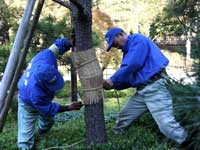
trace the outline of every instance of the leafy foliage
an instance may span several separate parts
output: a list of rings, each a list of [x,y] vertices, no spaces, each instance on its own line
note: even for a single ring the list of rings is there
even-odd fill
[[[179,23],[177,19],[173,19],[170,17],[166,15],[165,17],[163,14],[159,14],[156,18],[154,22],[151,24],[149,33],[151,38],[153,39],[156,36],[163,37],[167,35],[175,35],[179,36],[183,34],[184,30],[183,26]]]
[[[169,34],[177,35],[179,36],[183,34],[185,34],[189,31],[191,31],[195,33],[198,33],[199,31],[199,25],[198,21],[199,15],[198,17],[199,12],[198,5],[199,7],[199,2],[196,0],[179,0],[175,1],[173,0],[169,0],[168,3],[168,4],[164,9],[162,13],[158,14],[156,18],[152,24],[151,23],[150,32],[150,36],[153,37],[156,35],[160,35],[161,36]]]
[[[38,24],[36,29],[35,34],[32,41],[33,41],[31,46],[36,49],[41,49],[49,47],[51,45],[55,38],[60,37],[70,37],[70,35],[72,30],[70,25],[69,22],[66,17],[64,17],[60,20],[59,20],[53,16],[49,14],[49,15],[42,18]]]
[[[172,94],[174,101],[174,109],[175,115],[178,121],[188,130],[188,134],[190,135],[192,130],[193,131],[196,131],[197,133],[193,138],[192,136],[193,143],[195,147],[196,150],[200,148],[199,146],[200,130],[200,104],[198,100],[197,99],[197,95],[200,89],[199,87],[188,85],[183,85],[180,83],[171,83],[173,84],[169,85],[169,88]]]
[[[145,149],[143,150],[150,149],[155,150],[164,149],[174,149],[175,146],[162,135],[160,133],[152,117],[148,114],[143,116],[140,120],[136,121],[132,127],[123,135],[114,135],[111,128],[114,126],[119,107],[121,108],[126,101],[128,96],[134,93],[134,89],[129,89],[127,90],[118,92],[112,91],[105,92],[105,105],[104,103],[106,125],[108,133],[108,143],[104,145],[94,145],[90,147],[86,147],[84,142],[77,145],[69,149],[84,149],[88,148],[93,149]],[[56,116],[56,122],[50,133],[39,141],[36,132],[36,149],[42,149],[53,146],[59,146],[68,145],[85,138],[85,127],[82,108],[82,111],[61,113]],[[159,14],[151,26],[151,36],[169,34],[180,35],[185,32],[184,26],[176,19],[177,15],[182,23],[186,24],[188,28],[193,28],[196,32],[196,20],[197,16],[196,3],[193,8],[189,3],[198,2],[194,0],[190,1],[186,0],[178,0],[169,7],[165,9],[164,14]],[[200,118],[199,103],[196,97],[200,89],[190,85],[183,85],[179,83],[173,83],[170,87],[174,101],[174,111],[177,119],[187,128],[189,132],[194,129],[198,132],[193,139],[193,143],[199,150],[200,131],[199,133]],[[65,14],[66,17],[57,18],[52,15],[42,17],[37,27],[29,53],[27,60],[28,62],[37,52],[36,50],[48,47],[56,37],[69,37],[71,30],[71,26],[68,20],[69,14]],[[6,125],[0,139],[0,149],[16,149],[18,145],[12,144],[17,142],[17,122],[16,118],[17,110],[17,101],[14,101],[6,123]],[[113,23],[120,24],[119,20],[114,19],[105,13],[98,10],[94,12],[93,45],[97,46],[101,45],[101,49],[105,49],[105,43],[103,43],[103,36],[108,27],[112,27]],[[99,57],[106,67],[110,61],[110,57],[115,57],[111,62],[117,68],[120,63],[120,52],[114,49],[110,54],[104,53]],[[16,9],[16,13],[8,14],[3,14],[7,16],[8,22],[13,32],[10,36],[12,41],[17,28],[18,21],[21,16],[21,10]],[[112,10],[114,6],[124,12],[131,12],[133,5],[137,1],[119,1],[115,4],[110,1],[105,1]],[[6,45],[0,46],[0,73],[4,70],[11,47],[11,43]],[[62,91],[57,93],[56,98],[64,98],[64,100],[57,102],[65,104],[69,102],[65,99],[71,96],[69,82],[66,82],[65,86]],[[198,78],[197,85],[200,85],[199,74],[200,76],[200,66],[198,62],[195,67]],[[143,17],[138,21],[144,29],[147,23],[145,17]],[[97,9],[101,8],[100,0],[97,0],[93,5],[97,4]],[[144,10],[149,10],[149,6],[145,6],[145,8],[140,15],[148,13]],[[141,7],[136,7],[141,9],[145,1],[137,2],[137,6],[142,3]],[[78,85],[80,94],[83,94],[79,85]],[[126,17],[122,22],[127,24]],[[117,98],[119,97],[120,107],[117,102]],[[119,18],[119,14],[111,13]],[[129,8],[123,7],[130,3]],[[197,59],[200,53],[195,53]],[[150,9],[155,11],[157,6]],[[199,41],[199,32],[196,37]],[[152,12],[154,16],[158,12]],[[196,52],[200,49],[196,46]],[[157,0],[150,0],[153,1],[157,4]],[[134,12],[140,12],[140,10],[136,10]],[[49,8],[53,7],[49,4]],[[127,15],[129,18],[131,15]]]
[[[191,30],[196,33],[199,31],[199,25],[198,21],[199,15],[198,15],[200,11],[199,8],[199,4],[198,0],[178,0],[176,1],[170,0],[167,8],[166,9],[166,13],[167,11],[169,15],[177,17],[177,18],[182,25],[183,25],[186,30]]]
[[[3,44],[5,45],[0,46],[0,72],[1,74],[4,70],[9,56],[10,52],[11,45],[7,44]]]

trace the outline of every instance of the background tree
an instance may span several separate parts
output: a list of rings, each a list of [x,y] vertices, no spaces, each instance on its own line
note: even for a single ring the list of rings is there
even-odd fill
[[[0,80],[1,78],[4,70],[10,53],[11,45],[12,47],[13,37],[15,36],[16,32],[16,27],[18,24],[18,20],[21,16],[22,12],[22,8],[20,7],[18,8],[11,6],[12,2],[8,2],[3,0],[0,0]]]
[[[200,44],[199,40],[200,30],[200,20],[199,22],[200,15],[199,17],[200,11],[200,2],[197,0],[179,0],[173,1],[175,0],[169,0],[162,13],[158,14],[153,23],[151,24],[150,33],[151,38],[155,38],[158,36],[163,37],[172,35],[178,37],[182,36],[187,37],[187,41],[189,41],[189,49],[192,49],[191,53],[187,51],[187,45],[185,49],[182,47],[180,52],[184,54],[185,54],[186,58],[188,56],[194,59],[199,58],[199,50]],[[194,67],[197,72],[198,72],[199,64],[195,64]],[[199,82],[199,73],[198,73],[194,75],[198,78],[197,82]]]
[[[185,54],[189,52],[183,47],[181,47],[181,52],[177,47],[177,51],[181,53],[185,52],[184,53],[183,57],[187,58],[187,56],[191,53],[190,57],[195,60],[191,70],[196,71],[187,78],[194,77],[196,78],[196,80],[191,87],[191,85],[184,85],[184,83],[173,82],[169,87],[174,99],[174,110],[177,118],[187,129],[189,133],[196,131],[197,134],[192,138],[193,140],[192,144],[194,145],[195,149],[199,149],[199,140],[198,140],[200,136],[199,131],[200,130],[199,125],[199,118],[196,116],[199,116],[199,102],[196,100],[199,96],[200,90],[199,86],[200,80],[199,74],[200,70],[200,62],[199,57],[200,59],[199,42],[199,33],[200,35],[199,28],[200,23],[199,21],[200,7],[200,2],[197,0],[170,0],[164,10],[163,13],[158,15],[154,21],[151,26],[150,33],[151,37],[162,36],[168,36],[172,35],[178,37],[183,36],[187,37],[187,42],[189,39],[190,43],[193,37],[191,45],[191,51],[189,54]]]
[[[28,52],[28,48],[29,48],[34,31],[36,27],[37,21],[38,23],[39,18],[44,2],[44,0],[39,0],[35,11],[35,16],[34,14],[33,20],[27,35],[23,46],[23,49],[20,56],[19,57],[18,63],[16,67],[15,71],[11,84],[9,88],[9,92],[6,97],[4,101],[5,105],[4,103],[2,110],[1,108],[0,119],[0,130],[1,132],[3,127],[5,123],[5,122],[9,109],[10,106],[13,99],[14,94],[15,92],[16,86],[22,71],[26,56]],[[23,33],[18,32],[18,33],[21,37],[21,33],[23,36]],[[22,25],[26,22],[25,19],[23,23],[22,21]],[[24,16],[28,15],[25,12]],[[16,40],[15,42],[17,43],[18,41]],[[31,9],[30,7],[30,9],[29,12]],[[20,27],[19,30],[20,32]]]
[[[4,44],[9,42],[9,35],[8,30],[9,32],[9,27],[7,18],[10,16],[7,4],[3,1],[5,0],[1,0],[0,3],[0,45]]]
[[[4,123],[5,117],[3,109],[4,108],[8,106],[6,102],[5,101],[6,98],[9,94],[9,90],[11,82],[12,84],[14,73],[15,75],[15,69],[17,66],[18,61],[19,59],[20,49],[22,48],[24,40],[28,26],[29,20],[30,22],[31,15],[35,2],[30,0],[26,6],[26,7],[22,20],[20,24],[19,29],[17,33],[16,38],[11,51],[6,67],[1,81],[0,88],[0,116],[1,122],[0,120],[1,127],[1,131]],[[15,88],[14,86],[12,89]],[[29,4],[30,2],[30,6]],[[4,105],[5,103],[5,107]]]

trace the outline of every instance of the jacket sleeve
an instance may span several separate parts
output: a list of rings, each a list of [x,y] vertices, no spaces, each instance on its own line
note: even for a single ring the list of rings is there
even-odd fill
[[[42,92],[41,91],[38,87],[35,88],[33,88],[31,92],[31,100],[34,107],[39,111],[41,115],[46,116],[55,116],[59,109],[60,105],[56,103],[54,103],[53,104],[52,99],[48,98],[49,97]]]
[[[147,56],[148,54],[148,46],[145,41],[141,40],[136,43],[133,44],[135,45],[130,45],[130,47],[127,53],[124,55],[121,66],[120,67],[114,74],[114,75],[110,78],[114,85],[115,90],[116,89],[120,89],[124,87],[126,85],[128,85],[129,81],[130,75],[133,75],[138,70],[143,67],[144,64]]]

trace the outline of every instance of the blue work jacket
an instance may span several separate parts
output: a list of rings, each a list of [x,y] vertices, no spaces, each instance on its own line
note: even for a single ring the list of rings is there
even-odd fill
[[[159,48],[148,38],[141,34],[132,34],[134,35],[129,35],[125,44],[122,48],[123,56],[122,62],[120,67],[110,78],[114,85],[114,89],[120,90],[125,89],[131,87],[136,87],[147,82],[151,77],[160,71],[168,65],[169,61],[163,54]]]
[[[60,106],[59,104],[55,103],[52,102],[52,101],[54,97],[55,91],[51,91],[45,83],[38,81],[38,80],[35,76],[35,75],[37,71],[37,66],[39,65],[48,64],[54,66],[58,71],[58,68],[55,54],[51,51],[49,49],[45,49],[39,53],[32,59],[27,68],[20,79],[18,83],[19,95],[19,99],[23,101],[25,103],[33,107],[39,111],[41,115],[46,116],[53,116],[57,113]]]

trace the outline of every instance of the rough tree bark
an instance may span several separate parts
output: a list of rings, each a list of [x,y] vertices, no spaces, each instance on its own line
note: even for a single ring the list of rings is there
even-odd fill
[[[85,51],[92,48],[92,15],[91,10],[92,4],[92,0],[70,0],[70,3],[61,1],[59,0],[52,0],[68,8],[72,11],[72,17],[74,29],[75,31],[76,51]],[[87,144],[97,144],[106,143],[107,139],[105,127],[104,117],[103,106],[103,94],[100,98],[99,96],[99,100],[100,101],[95,104],[87,105],[85,107],[85,116],[86,130]]]
[[[71,0],[71,2],[72,6],[76,6],[78,8],[71,7],[74,9],[72,10],[73,16],[73,20],[76,38],[76,50],[79,51],[83,51],[92,48],[92,18],[91,7],[92,1],[90,0],[78,0],[80,1]],[[103,94],[98,103],[85,106],[85,116],[86,130],[87,142],[88,144],[105,143],[106,141],[106,135],[104,118],[103,107]]]

